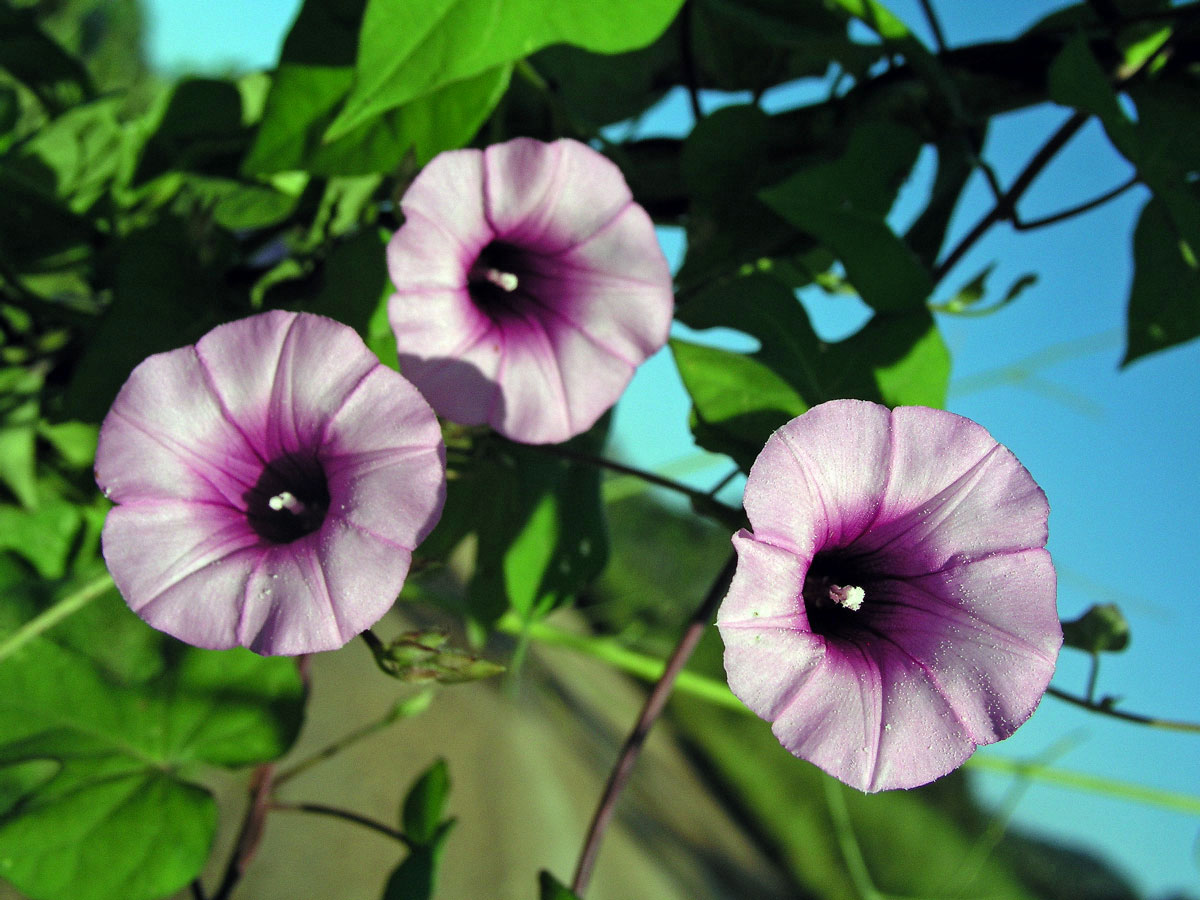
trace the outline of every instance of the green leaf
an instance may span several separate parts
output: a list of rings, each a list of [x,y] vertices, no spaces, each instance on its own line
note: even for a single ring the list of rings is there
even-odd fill
[[[1118,606],[1111,604],[1093,605],[1080,618],[1062,623],[1064,641],[1065,645],[1093,653],[1122,651],[1128,647],[1131,635],[1129,624]]]
[[[221,320],[230,289],[217,267],[206,265],[210,249],[197,247],[197,238],[182,221],[164,217],[151,227],[130,233],[119,244],[112,302],[75,367],[65,398],[66,416],[86,421],[99,422],[132,369],[150,354],[173,349],[196,340]]]
[[[1120,365],[1125,366],[1144,356],[1185,342],[1200,336],[1200,267],[1197,260],[1197,248],[1182,239],[1164,204],[1153,198],[1143,209],[1133,238],[1134,274],[1128,310],[1126,354]]]
[[[0,5],[0,66],[31,90],[52,113],[92,96],[93,90],[87,71],[79,61],[68,53],[38,26],[35,9],[14,9],[9,3]]]
[[[792,290],[770,275],[756,273],[719,284],[679,307],[677,317],[691,328],[702,329],[721,326],[738,330],[758,340],[761,347],[752,355],[789,383],[808,407],[835,397],[824,384],[819,360],[826,346],[817,338],[804,308]]]
[[[36,479],[36,430],[39,417],[42,376],[38,372],[17,368],[0,369],[0,481],[24,507],[31,509],[37,506],[38,490]]]
[[[48,194],[59,197],[67,208],[78,214],[87,214],[100,198],[108,192],[125,164],[127,140],[117,116],[123,100],[119,97],[109,97],[70,109],[39,129],[35,135],[20,145],[20,149],[5,159],[5,165],[12,174]]]
[[[328,68],[285,65],[279,72],[268,99],[264,120],[242,170],[257,175],[301,168],[318,175],[364,175],[390,171],[398,167],[410,152],[420,165],[444,150],[460,147],[472,137],[506,89],[512,71],[510,66],[497,67],[473,78],[454,83],[360,125],[336,139],[326,142],[322,136],[352,84],[350,68]]]
[[[429,844],[414,847],[409,854],[393,872],[386,884],[382,900],[429,900],[434,896],[437,880],[437,871],[443,857],[446,840],[455,823],[451,820],[441,826],[435,839]]]
[[[578,896],[566,886],[561,883],[548,871],[542,870],[539,874],[539,900],[579,900]]]
[[[246,174],[257,175],[300,169],[323,175],[363,175],[394,171],[410,152],[420,164],[442,151],[460,146],[472,137],[507,88],[512,65],[496,65],[466,78],[449,81],[411,102],[366,119],[331,141],[324,136],[354,84],[354,61],[365,0],[311,0],[305,3],[283,46],[282,60],[269,93],[263,118],[242,169]]]
[[[476,78],[488,71],[507,66],[552,43],[570,43],[596,52],[615,53],[646,46],[659,36],[677,12],[683,0],[593,0],[589,3],[564,5],[554,0],[506,0],[500,5],[491,0],[430,0],[419,4],[397,3],[392,0],[368,0],[359,37],[354,87],[337,119],[330,125],[327,140],[335,140],[391,110],[457,82]]]
[[[661,98],[669,87],[669,80],[663,76],[677,64],[679,35],[673,26],[662,33],[654,43],[640,49],[618,54],[599,54],[566,44],[551,46],[541,50],[529,60],[532,69],[554,88],[554,102],[561,102],[572,114],[572,118],[593,129],[634,118]]]
[[[497,439],[485,439],[476,456],[449,483],[446,507],[439,525],[422,546],[422,554],[443,558],[468,535],[475,534],[475,571],[468,587],[469,613],[477,622],[490,623],[511,608],[525,620],[535,620],[577,594],[601,572],[607,558],[608,542],[598,468],[592,465],[554,456],[548,452]],[[606,416],[588,432],[564,444],[566,450],[595,456],[603,446],[610,417]],[[478,497],[489,497],[489,502],[481,508]]]
[[[950,373],[950,355],[932,316],[925,308],[905,313],[878,314],[853,336],[830,346],[821,361],[826,381],[834,396],[873,400],[889,406],[918,405],[940,408],[945,406]]]
[[[207,857],[216,825],[216,807],[207,791],[189,781],[184,772],[199,761],[232,767],[274,758],[288,748],[298,729],[303,689],[293,660],[261,658],[242,650],[221,652],[181,649],[160,679],[133,686],[110,681],[86,656],[37,638],[0,665],[0,764],[52,760],[59,767],[53,776],[31,787],[32,779],[1,780],[14,794],[0,800],[10,810],[0,818],[0,873],[21,891],[45,900],[149,900],[177,891],[198,875]]]
[[[82,469],[92,466],[98,439],[98,428],[93,424],[71,421],[51,424],[43,421],[38,424],[37,435],[54,448],[65,465],[73,469]]]
[[[416,779],[403,802],[401,822],[406,838],[417,845],[429,846],[436,837],[443,818],[450,789],[450,782],[447,764],[444,759],[438,759]]]
[[[817,239],[842,262],[847,278],[867,304],[880,313],[914,309],[925,304],[933,289],[932,275],[913,252],[884,220],[897,190],[914,163],[921,144],[910,130],[893,124],[867,123],[856,130],[845,154],[834,162],[803,169],[778,185],[759,192],[759,197],[788,222]]]
[[[766,365],[753,357],[674,339],[669,343],[683,382],[693,402],[692,430],[698,444],[705,449],[729,455],[746,473],[773,431],[806,410],[808,406],[795,389]]]
[[[78,508],[66,501],[55,499],[32,511],[0,503],[0,549],[14,551],[27,560],[44,579],[60,579],[66,572],[69,554],[82,522]]]

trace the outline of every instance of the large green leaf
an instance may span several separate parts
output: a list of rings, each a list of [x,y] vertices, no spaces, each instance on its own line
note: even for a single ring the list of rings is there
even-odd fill
[[[463,145],[473,136],[507,87],[512,66],[499,66],[450,85],[366,121],[330,142],[323,137],[352,84],[353,76],[349,67],[317,67],[284,63],[269,94],[264,121],[243,167],[246,172],[258,175],[300,168],[319,175],[361,175],[392,171],[411,153],[419,165],[443,151]]]
[[[361,175],[393,171],[410,152],[420,164],[442,151],[462,145],[472,137],[508,86],[512,65],[497,64],[462,78],[447,80],[420,97],[364,118],[331,140],[325,135],[355,84],[354,63],[366,0],[311,0],[305,3],[283,46],[281,62],[269,93],[262,122],[242,169],[247,174],[266,174],[297,169],[324,175]]]
[[[1128,312],[1127,348],[1121,365],[1126,365],[1143,356],[1200,337],[1200,269],[1195,248],[1185,242],[1163,203],[1153,198],[1143,210],[1133,240],[1134,264],[1135,268]]]
[[[384,113],[453,84],[511,64],[550,44],[568,43],[598,52],[615,53],[648,45],[667,27],[683,0],[593,0],[587,3],[564,4],[555,0],[428,0],[422,3],[407,3],[394,0],[368,0],[359,38],[354,87],[337,119],[329,127],[328,140],[336,140]]]
[[[693,403],[691,427],[698,444],[705,449],[729,455],[746,473],[772,432],[808,408],[804,400],[792,386],[765,364],[752,357],[721,349],[674,339],[669,343],[678,369]]]
[[[932,275],[913,252],[884,220],[898,189],[914,163],[921,145],[915,134],[893,123],[867,123],[856,129],[846,153],[834,162],[800,170],[782,183],[760,192],[761,199],[788,222],[817,239],[843,263],[847,278],[868,305],[881,312],[909,310],[924,306],[933,289]]]
[[[148,355],[182,346],[197,339],[227,315],[226,306],[230,301],[230,289],[218,267],[206,265],[208,253],[199,250],[195,236],[182,221],[163,217],[154,226],[131,233],[119,243],[112,303],[77,363],[66,396],[66,414],[85,421],[99,421],[133,368]]]
[[[56,111],[90,96],[93,91],[89,76],[83,65],[39,27],[35,9],[15,9],[5,2],[0,8],[0,67],[27,86],[50,111]]]
[[[457,468],[448,485],[447,503],[439,524],[420,549],[423,556],[443,558],[468,535],[475,535],[475,568],[468,590],[469,615],[478,622],[490,623],[511,608],[526,620],[535,620],[580,591],[601,572],[607,559],[608,542],[598,468],[593,465],[493,437],[480,442],[472,458]],[[606,416],[589,431],[565,443],[564,451],[595,455],[602,450],[610,418]]]
[[[173,658],[161,678],[135,685],[113,681],[84,654],[37,638],[0,664],[0,770],[10,774],[0,778],[0,810],[0,875],[37,900],[148,900],[177,891],[197,876],[206,861],[217,821],[212,795],[191,780],[194,764],[243,765],[276,757],[286,750],[298,730],[302,685],[293,660],[261,658],[242,650],[219,652],[171,647]]]

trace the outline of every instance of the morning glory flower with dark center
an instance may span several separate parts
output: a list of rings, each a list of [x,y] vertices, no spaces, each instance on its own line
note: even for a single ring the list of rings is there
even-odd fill
[[[730,688],[751,710],[770,722],[783,747],[852,786],[867,791],[920,786],[956,768],[979,746],[1006,738],[1032,714],[1049,682],[1063,638],[1056,610],[1056,577],[1046,545],[1048,508],[1044,494],[1015,457],[976,423],[946,411],[916,407],[888,408],[863,401],[841,400],[814,407],[773,434],[750,471],[744,504],[753,530],[734,535],[739,567],[718,615]]]
[[[439,414],[460,424],[486,424],[513,440],[528,443],[561,442],[588,429],[621,395],[637,366],[665,344],[674,306],[671,276],[648,215],[635,201],[617,166],[585,145],[568,139],[548,143],[521,138],[481,150],[459,150],[440,154],[418,175],[401,200],[405,220],[386,251],[390,274],[397,291],[389,303],[389,319],[397,340],[401,370],[419,388]]]
[[[102,425],[96,459],[96,482],[116,505],[108,514],[102,536],[104,557],[116,584],[130,607],[151,625],[195,646],[222,649],[242,644],[259,653],[290,655],[338,648],[379,619],[393,605],[409,569],[413,550],[438,521],[445,496],[444,450],[436,416],[414,387],[397,373],[381,365],[351,328],[321,316],[275,311],[219,326],[193,345],[147,358],[131,373]]]

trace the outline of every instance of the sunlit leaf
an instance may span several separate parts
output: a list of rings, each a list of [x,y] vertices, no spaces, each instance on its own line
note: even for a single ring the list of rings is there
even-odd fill
[[[508,0],[498,5],[490,0],[432,0],[419,4],[396,3],[391,0],[368,0],[363,18],[355,69],[355,85],[342,111],[329,127],[328,140],[336,140],[384,113],[460,81],[469,80],[508,65],[551,43],[568,43],[598,52],[615,53],[647,45],[662,32],[680,7],[682,0],[594,0],[590,3],[565,5],[551,0]]]
[[[750,356],[675,339],[670,344],[680,375],[693,403],[692,430],[698,444],[705,449],[728,455],[746,472],[773,431],[809,408],[794,388],[765,364]]]

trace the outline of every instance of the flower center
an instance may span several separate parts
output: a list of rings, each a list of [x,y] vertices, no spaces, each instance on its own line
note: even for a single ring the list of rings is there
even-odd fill
[[[468,291],[475,304],[494,321],[515,316],[523,294],[521,281],[527,268],[524,252],[513,245],[500,241],[493,241],[484,247],[468,272]]]
[[[853,567],[820,553],[810,567],[806,575],[802,593],[809,624],[813,632],[825,636],[834,636],[862,626],[862,608],[867,597],[863,582],[862,573],[854,573]]]
[[[325,474],[316,458],[288,456],[274,460],[267,465],[255,486],[243,495],[247,505],[247,519],[251,527],[262,539],[274,544],[288,544],[319,529],[327,513],[330,501]]]

